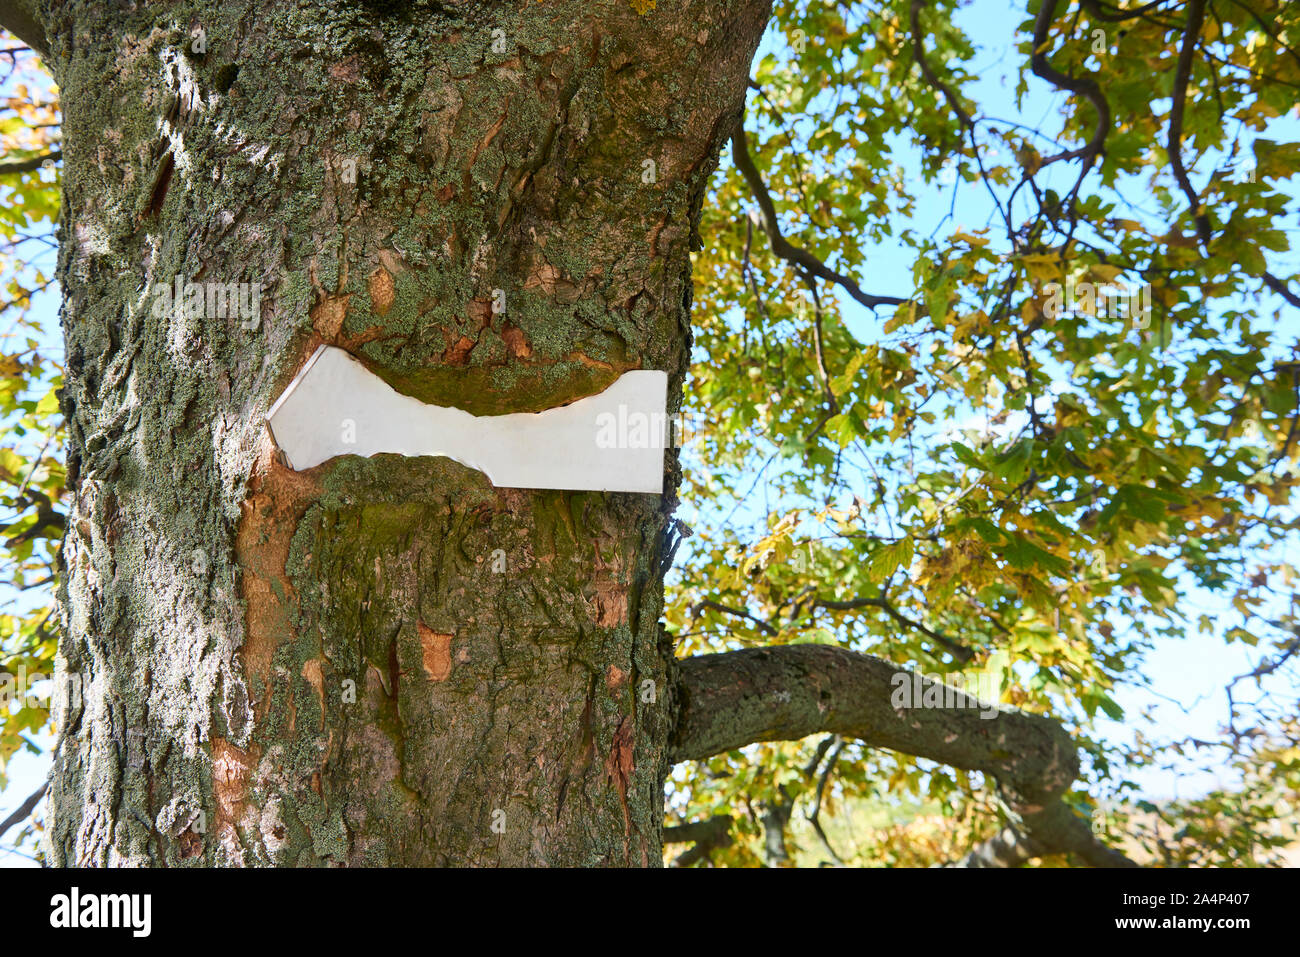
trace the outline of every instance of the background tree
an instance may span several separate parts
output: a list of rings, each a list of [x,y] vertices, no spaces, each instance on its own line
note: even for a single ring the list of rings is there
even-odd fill
[[[9,482],[16,583],[34,580],[63,524],[61,669],[85,679],[82,704],[61,716],[48,819],[48,852],[56,863],[657,863],[666,839],[686,863],[789,862],[804,819],[829,859],[839,859],[820,812],[866,799],[921,802],[937,823],[881,832],[851,859],[1008,865],[1042,857],[1097,864],[1157,861],[1268,863],[1300,784],[1293,698],[1234,703],[1221,738],[1116,748],[1095,736],[1096,714],[1122,717],[1112,686],[1140,679],[1150,645],[1200,629],[1191,599],[1204,590],[1228,596],[1239,620],[1217,623],[1220,637],[1260,648],[1258,666],[1231,687],[1290,679],[1297,645],[1292,562],[1300,357],[1281,311],[1299,306],[1285,225],[1298,146],[1278,139],[1300,83],[1294,4],[1032,2],[1022,23],[1004,25],[1022,57],[1017,98],[1058,91],[1059,122],[997,119],[970,98],[975,50],[953,3],[775,4],[770,35],[753,67],[767,7],[701,2],[496,5],[354,3],[328,9],[193,4],[108,11],[77,3],[0,5],[0,20],[50,64],[63,102],[61,246],[69,494],[49,454],[14,441]],[[316,343],[344,346],[405,393],[482,413],[545,408],[600,390],[627,368],[664,368],[685,391],[697,430],[661,501],[639,496],[494,490],[480,474],[439,459],[345,458],[300,475],[278,464],[260,420]],[[1094,803],[1167,747],[1240,764],[1241,784],[1182,806]],[[154,315],[151,290],[177,277],[266,287],[258,321]],[[986,194],[986,228],[900,229],[916,206],[914,165],[927,191],[969,183]],[[987,676],[1006,708],[898,707],[898,675]],[[15,356],[8,413],[45,436],[54,428],[38,342]],[[11,650],[53,653],[52,621],[27,612]],[[1148,290],[1150,312],[1119,309],[1096,288]],[[912,274],[870,269],[886,245],[906,254]],[[9,716],[1,742],[44,717],[39,707]],[[679,475],[693,528],[670,519]],[[39,140],[9,151],[16,167],[51,149]],[[10,217],[41,212],[15,189]]]
[[[0,450],[0,507],[3,511],[0,551],[4,594],[0,608],[0,682],[7,681],[6,692],[17,692],[17,675],[51,675],[58,634],[58,620],[53,591],[57,575],[57,552],[65,521],[62,422],[56,391],[61,385],[58,349],[49,322],[33,304],[52,287],[56,246],[51,227],[57,216],[60,127],[56,93],[29,46],[6,36],[0,56],[0,86],[4,99],[0,131],[5,159],[0,164],[0,279],[5,291],[0,320],[4,338],[0,358],[0,414],[5,438]],[[11,757],[20,750],[40,753],[39,735],[50,724],[47,696],[6,694],[6,704],[0,708],[0,790],[10,785],[5,772]],[[30,831],[24,822],[43,794],[44,789],[20,795],[16,811],[0,823],[0,835],[22,822],[17,841],[22,844]]]

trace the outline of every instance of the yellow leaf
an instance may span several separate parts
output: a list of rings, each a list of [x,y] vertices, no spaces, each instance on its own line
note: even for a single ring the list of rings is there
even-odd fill
[[[916,307],[914,303],[909,302],[900,305],[894,315],[884,324],[884,333],[889,334],[901,327],[914,321],[916,316]]]
[[[1055,254],[1033,254],[1020,257],[1020,261],[1032,278],[1039,281],[1048,282],[1058,281],[1062,275],[1059,259]]]

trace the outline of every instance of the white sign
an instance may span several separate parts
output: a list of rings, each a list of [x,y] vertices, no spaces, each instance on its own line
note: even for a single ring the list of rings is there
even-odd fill
[[[481,471],[498,487],[663,493],[663,452],[670,439],[666,409],[667,375],[661,371],[627,371],[602,393],[542,412],[477,416],[459,409],[427,404],[399,393],[345,351],[331,346],[319,347],[268,413],[268,425],[290,468],[304,471],[339,455],[372,456],[379,453],[444,456]]]

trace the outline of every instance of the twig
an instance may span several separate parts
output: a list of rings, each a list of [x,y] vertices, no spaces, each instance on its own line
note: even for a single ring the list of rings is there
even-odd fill
[[[824,793],[830,777],[846,744],[845,740],[838,735],[834,735],[822,743],[834,742],[834,749],[819,777],[816,789],[814,806],[807,818],[826,850],[836,863],[843,864],[843,860],[832,847],[820,823],[819,817],[823,801]]]
[[[973,651],[941,633],[933,630],[921,623],[905,616],[882,595],[876,598],[859,598],[841,601],[818,599],[814,602],[815,606],[835,610],[853,610],[865,607],[879,608],[896,621],[904,626],[920,632],[941,645],[960,662],[965,663],[971,660],[974,655]]]
[[[761,630],[772,637],[778,634],[777,629],[760,619],[743,610],[722,604],[715,601],[706,599],[699,602],[692,609],[694,615],[698,615],[700,611],[707,609],[723,612],[742,617],[751,621]]]

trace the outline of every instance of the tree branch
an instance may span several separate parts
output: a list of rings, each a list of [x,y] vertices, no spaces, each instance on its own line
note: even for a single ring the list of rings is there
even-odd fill
[[[675,859],[673,863],[674,867],[687,867],[708,856],[710,850],[730,846],[733,842],[730,830],[733,820],[729,815],[718,815],[706,820],[665,828],[663,832],[663,843],[690,843],[694,845]]]
[[[32,794],[8,817],[0,823],[0,837],[12,827],[29,817],[41,799],[45,794],[49,783],[44,783]]]
[[[973,130],[975,125],[971,116],[964,108],[953,90],[939,78],[927,61],[921,39],[922,34],[919,18],[920,10],[925,6],[925,0],[912,0],[909,12],[909,24],[913,41],[913,54],[925,80],[933,88],[940,92],[962,125],[968,129]]]
[[[1064,160],[1083,159],[1080,175],[1072,192],[1077,192],[1082,181],[1100,154],[1111,127],[1112,117],[1108,101],[1098,83],[1092,77],[1074,77],[1060,72],[1051,65],[1047,56],[1048,33],[1055,14],[1058,0],[1044,0],[1036,21],[1031,60],[1031,70],[1035,75],[1057,87],[1087,98],[1097,112],[1097,123],[1090,141],[1082,147],[1061,153],[1043,160],[1039,168]]]
[[[824,848],[836,864],[844,863],[832,846],[820,823],[820,814],[827,784],[847,743],[839,736],[831,735],[819,745],[816,759],[804,773],[811,774],[827,745],[834,743],[834,748],[817,782],[814,807],[807,817]]]
[[[1263,275],[1263,279],[1266,285],[1277,294],[1281,296],[1289,303],[1293,306],[1300,308],[1300,297],[1290,291],[1285,282],[1279,279],[1271,273],[1266,271]]]
[[[958,662],[965,663],[974,657],[974,651],[941,633],[933,630],[921,623],[905,616],[890,602],[883,596],[876,598],[860,598],[841,601],[816,599],[813,605],[832,610],[853,610],[863,607],[874,607],[882,610],[900,624],[925,635],[946,649]]]
[[[922,41],[922,33],[919,16],[925,0],[913,0],[909,12],[909,25],[913,42],[913,56],[928,84],[942,95],[964,128],[969,140],[972,157],[979,168],[981,181],[1003,220],[1009,240],[1014,243],[1015,230],[1012,224],[1009,208],[1004,208],[988,179],[988,172],[984,166],[976,136],[976,125],[974,120],[962,106],[957,95],[950,86],[942,81],[928,63]]]
[[[1164,4],[1169,0],[1154,0],[1138,8],[1128,9],[1112,8],[1110,12],[1102,10],[1102,4],[1097,0],[1084,0],[1083,6],[1088,10],[1090,14],[1098,19],[1110,22],[1123,22],[1135,18],[1144,17],[1147,13]]]
[[[802,248],[794,246],[782,236],[773,201],[749,153],[743,128],[737,126],[731,140],[733,161],[745,180],[761,211],[763,227],[773,251],[780,258],[803,270],[824,280],[838,284],[856,300],[869,308],[885,305],[900,305],[908,300],[895,297],[871,295],[863,291],[854,280],[831,269],[815,256]]]
[[[31,0],[0,0],[0,25],[25,43],[40,56],[46,56],[48,47],[44,28],[36,14]]]
[[[702,611],[708,609],[730,614],[747,619],[766,634],[775,637],[778,633],[776,628],[759,618],[743,610],[722,604],[710,599],[699,601],[692,609],[693,616],[697,616]]]
[[[1037,823],[1037,830],[1058,829],[1064,841],[1053,845],[1042,843],[1022,827],[1007,827],[994,837],[979,844],[962,859],[947,866],[957,868],[1013,867],[1022,865],[1032,858],[1063,850],[1075,852],[1094,867],[1133,867],[1133,862],[1120,852],[1106,846],[1095,837],[1082,819],[1061,802],[1056,802],[1055,813],[1060,819],[1059,823],[1048,820]]]
[[[1002,868],[1019,866],[1031,859],[1048,852],[1031,838],[1012,827],[1007,827],[994,837],[979,844],[960,860],[944,866],[956,868]]]
[[[1060,800],[1080,772],[1076,744],[1060,725],[1044,716],[992,708],[960,690],[941,688],[942,696],[956,706],[894,709],[890,700],[900,681],[919,682],[923,693],[937,684],[879,659],[826,645],[790,645],[687,658],[680,662],[681,707],[669,751],[673,761],[697,760],[760,741],[795,740],[816,732],[833,732],[873,746],[933,760],[958,768],[989,773],[997,780],[999,794],[1016,828],[1029,836],[1041,853],[1073,852],[1095,866],[1135,866],[1125,856],[1098,841],[1086,821]]]
[[[1211,226],[1207,215],[1202,211],[1199,196],[1192,185],[1182,161],[1181,144],[1186,93],[1196,46],[1198,42],[1205,11],[1205,0],[1189,0],[1188,15],[1174,81],[1167,147],[1170,162],[1175,178],[1188,200],[1201,244],[1207,251],[1211,240]]]
[[[4,163],[0,163],[0,176],[34,171],[38,169],[47,161],[57,162],[61,160],[61,151],[54,150],[47,153],[27,159]]]
[[[1180,53],[1175,76],[1167,148],[1170,164],[1176,180],[1188,201],[1201,245],[1207,253],[1212,239],[1212,228],[1209,218],[1203,210],[1199,195],[1191,183],[1182,158],[1181,146],[1187,89],[1206,9],[1206,0],[1190,0]],[[1263,283],[1293,306],[1300,308],[1300,297],[1290,291],[1286,283],[1267,270],[1262,274]]]
[[[781,785],[778,789],[778,796],[764,805],[761,820],[763,829],[765,858],[768,867],[783,867],[789,865],[790,857],[786,844],[786,829],[793,813],[794,803],[788,796],[785,786]]]

